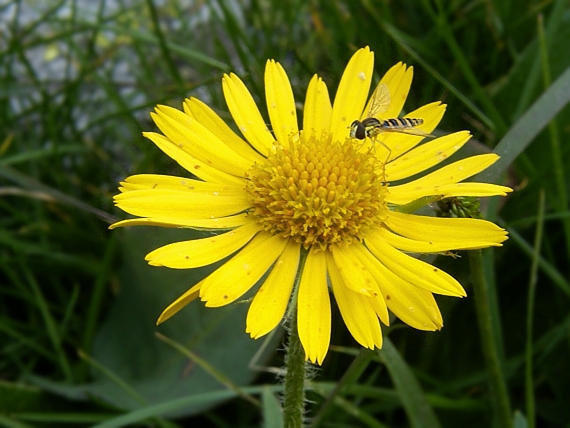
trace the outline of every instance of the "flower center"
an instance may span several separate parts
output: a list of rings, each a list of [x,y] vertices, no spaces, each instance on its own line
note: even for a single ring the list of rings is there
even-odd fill
[[[348,139],[343,143],[332,140],[330,136],[325,134],[320,138],[300,134],[289,137],[289,147],[278,146],[263,164],[256,164],[248,171],[246,188],[253,206],[251,213],[265,230],[273,234],[280,234],[285,238],[291,238],[306,248],[316,245],[325,250],[332,244],[350,243],[354,239],[362,240],[371,228],[382,223],[388,210],[385,200],[387,185],[376,172],[378,160],[372,154],[359,152],[360,141]]]

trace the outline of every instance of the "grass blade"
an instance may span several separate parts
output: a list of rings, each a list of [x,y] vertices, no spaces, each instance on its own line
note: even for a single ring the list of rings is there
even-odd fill
[[[383,348],[377,351],[380,358],[387,368],[405,409],[410,422],[411,426],[415,428],[438,428],[441,426],[433,410],[429,405],[418,381],[409,366],[402,357],[388,338],[384,338]]]

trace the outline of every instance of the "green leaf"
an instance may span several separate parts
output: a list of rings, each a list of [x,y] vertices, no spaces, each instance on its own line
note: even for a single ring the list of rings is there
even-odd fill
[[[189,48],[183,45],[174,43],[167,43],[167,49],[172,52],[178,54],[187,59],[197,61],[219,69],[223,71],[226,71],[230,69],[229,65],[197,50]],[[131,37],[138,42],[149,43],[159,45],[159,40],[152,34],[145,31],[127,29],[117,26],[110,29],[118,34],[124,34]]]
[[[264,342],[251,339],[245,332],[245,315],[249,305],[239,303],[221,308],[207,308],[199,301],[193,302],[168,321],[157,327],[155,323],[160,313],[168,304],[214,269],[178,270],[148,266],[143,257],[148,251],[166,243],[195,238],[202,232],[174,229],[140,228],[126,230],[123,242],[124,262],[117,297],[95,338],[93,350],[88,353],[94,367],[94,383],[69,387],[34,379],[36,384],[75,399],[92,395],[120,409],[132,410],[174,401],[182,397],[194,396],[195,402],[169,412],[167,417],[178,417],[198,413],[220,402],[221,398],[216,393],[227,389],[217,379],[176,350],[156,337],[157,331],[188,348],[237,385],[248,385],[257,373],[248,366]],[[263,362],[273,351],[278,341],[274,339],[258,362]],[[212,397],[212,400],[200,400],[201,396]]]
[[[570,66],[557,79],[520,118],[510,130],[506,134],[494,150],[501,157],[497,162],[478,175],[476,181],[490,182],[494,182],[506,169],[517,158],[542,130],[556,115],[560,110],[570,102]]]
[[[389,339],[385,337],[382,349],[377,350],[378,355],[387,368],[412,426],[416,428],[439,428],[440,424],[435,414],[429,405],[418,381],[410,368]]]
[[[514,414],[513,424],[513,428],[528,428],[528,425],[526,417],[519,411],[515,411]]]
[[[94,428],[117,428],[130,425],[135,423],[157,415],[168,414],[174,413],[179,414],[183,409],[203,406],[209,403],[236,397],[236,392],[228,390],[219,391],[200,394],[195,394],[164,402],[160,404],[150,406],[137,410],[132,411],[92,427]],[[243,387],[243,392],[250,394],[260,394],[265,387],[260,386]],[[273,391],[281,391],[281,386],[268,387]]]
[[[1,427],[10,428],[33,428],[33,426],[28,424],[25,424],[21,422],[14,420],[6,416],[4,416],[0,414],[0,425]]]
[[[262,400],[263,412],[264,428],[283,428],[283,417],[281,405],[277,398],[275,396],[273,391],[269,386],[264,386],[262,393]]]

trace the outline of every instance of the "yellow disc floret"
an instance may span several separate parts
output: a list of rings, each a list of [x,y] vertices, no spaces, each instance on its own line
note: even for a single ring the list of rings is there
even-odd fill
[[[290,136],[289,147],[277,146],[264,163],[255,164],[248,172],[246,189],[253,205],[251,213],[265,230],[273,234],[280,234],[285,238],[291,238],[306,248],[316,245],[325,250],[332,244],[348,243],[355,239],[362,240],[370,228],[383,222],[387,212],[385,197],[388,186],[376,172],[378,168],[377,159],[368,153],[359,151],[359,143],[349,139],[344,142],[332,141],[326,134],[316,139],[314,135],[308,137],[302,136]]]

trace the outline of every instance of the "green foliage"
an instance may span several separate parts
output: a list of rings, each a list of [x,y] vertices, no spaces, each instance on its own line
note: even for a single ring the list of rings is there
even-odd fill
[[[483,214],[507,227],[511,239],[500,249],[483,256],[493,335],[511,403],[513,426],[566,426],[570,417],[569,298],[570,220],[568,202],[570,55],[570,9],[564,0],[480,1],[444,0],[272,1],[265,0],[155,1],[12,0],[0,3],[0,380],[0,426],[165,426],[209,426],[222,427],[279,426],[279,387],[272,373],[255,378],[248,364],[264,342],[250,340],[244,332],[246,304],[238,304],[212,313],[195,302],[162,327],[153,326],[160,310],[205,274],[146,267],[142,255],[162,242],[178,241],[181,235],[138,228],[127,232],[106,230],[121,214],[111,206],[118,181],[134,173],[186,174],[140,134],[155,129],[148,114],[157,103],[180,107],[185,96],[197,96],[229,120],[219,81],[225,71],[239,74],[262,105],[264,61],[273,57],[286,68],[301,107],[309,78],[319,72],[333,93],[348,59],[357,48],[368,45],[375,52],[378,77],[399,60],[415,66],[415,77],[406,109],[440,99],[449,105],[439,129],[448,132],[469,129],[477,140],[504,158],[485,178],[505,181],[518,190],[506,200],[497,198],[482,207]],[[395,321],[381,354],[360,356],[335,312],[334,347],[311,387],[308,417],[316,416],[311,426],[375,426],[478,427],[496,424],[477,322],[467,258],[435,260],[467,287],[468,299],[438,298],[446,325],[439,333],[418,332]],[[256,364],[281,365],[277,336]],[[207,362],[209,368],[154,336],[158,330]],[[545,195],[545,216],[539,215],[541,190]],[[533,242],[538,227],[543,225],[542,240]],[[525,362],[532,361],[533,371],[525,374]],[[531,336],[525,326],[533,319]]]

